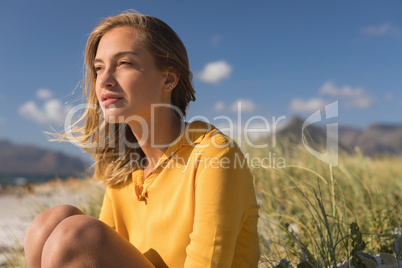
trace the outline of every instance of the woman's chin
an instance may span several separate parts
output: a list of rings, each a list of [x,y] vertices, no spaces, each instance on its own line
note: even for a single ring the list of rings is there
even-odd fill
[[[106,122],[109,123],[124,123],[125,121],[125,117],[121,115],[117,115],[106,113],[104,113],[104,117]]]

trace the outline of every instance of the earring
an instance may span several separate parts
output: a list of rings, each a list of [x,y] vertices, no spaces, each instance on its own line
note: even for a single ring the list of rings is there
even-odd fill
[[[171,89],[175,86],[173,85],[171,85],[170,84],[169,89]]]

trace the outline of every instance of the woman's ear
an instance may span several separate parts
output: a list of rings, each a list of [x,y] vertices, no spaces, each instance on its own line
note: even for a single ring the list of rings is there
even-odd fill
[[[174,68],[170,67],[168,67],[165,73],[166,77],[163,89],[166,92],[170,92],[177,86],[180,77],[178,73]]]

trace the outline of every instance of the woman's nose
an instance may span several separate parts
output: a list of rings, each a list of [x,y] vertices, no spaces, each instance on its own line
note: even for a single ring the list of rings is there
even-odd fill
[[[116,80],[113,72],[109,69],[105,69],[102,73],[97,76],[99,77],[97,77],[100,83],[98,84],[103,88],[110,88],[115,86],[116,84]]]

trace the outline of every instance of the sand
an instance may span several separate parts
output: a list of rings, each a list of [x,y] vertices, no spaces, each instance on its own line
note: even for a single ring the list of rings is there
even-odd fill
[[[80,180],[70,179],[65,181],[55,180],[41,184],[10,187],[5,189],[4,186],[0,191],[0,267],[6,267],[7,258],[11,258],[16,249],[21,248],[23,244],[25,231],[36,215],[42,211],[48,208],[63,204],[67,204],[74,205],[82,209],[88,206],[88,200],[96,195],[96,198],[101,197],[103,191],[102,186],[89,180]]]

